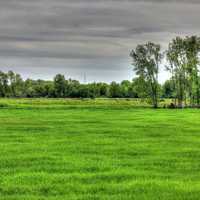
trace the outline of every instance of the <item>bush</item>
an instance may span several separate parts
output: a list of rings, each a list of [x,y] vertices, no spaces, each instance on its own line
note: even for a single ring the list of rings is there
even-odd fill
[[[8,107],[8,105],[3,103],[0,103],[0,108],[4,108]]]
[[[172,109],[176,108],[175,104],[174,103],[170,103],[168,106],[168,108]]]

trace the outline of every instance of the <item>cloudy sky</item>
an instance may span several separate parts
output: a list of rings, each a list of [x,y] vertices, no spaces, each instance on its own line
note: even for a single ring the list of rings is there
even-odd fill
[[[83,81],[85,73],[88,81],[104,81],[109,82],[113,80],[118,81],[125,79],[131,79],[134,75],[132,71],[131,60],[129,57],[130,50],[134,48],[137,44],[149,41],[159,42],[164,49],[169,41],[176,35],[188,35],[200,33],[200,0],[33,0],[0,0],[0,69],[4,71],[11,70],[22,74],[24,78],[30,77],[35,79],[39,78],[50,79],[57,73],[61,73],[65,74],[67,78],[71,77]],[[166,80],[166,76],[162,69],[160,77],[160,81]]]

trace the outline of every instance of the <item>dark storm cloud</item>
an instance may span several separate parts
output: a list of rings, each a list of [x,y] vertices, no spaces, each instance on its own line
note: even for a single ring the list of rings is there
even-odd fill
[[[4,64],[3,69],[12,69],[19,72],[32,75],[37,78],[37,74],[33,73],[34,69],[40,68],[46,78],[51,78],[53,68],[55,73],[61,71],[78,77],[83,71],[91,75],[94,80],[103,80],[108,81],[113,79],[120,80],[126,77],[121,74],[129,74],[131,70],[129,55],[130,50],[136,46],[136,44],[145,42],[149,40],[160,43],[165,47],[168,41],[176,35],[199,34],[200,30],[199,24],[200,12],[200,0],[107,0],[24,0],[0,0],[0,66]],[[105,79],[105,74],[108,74],[107,79]]]

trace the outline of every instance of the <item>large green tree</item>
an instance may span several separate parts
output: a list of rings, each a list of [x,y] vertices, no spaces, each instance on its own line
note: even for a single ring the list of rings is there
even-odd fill
[[[167,70],[171,72],[171,74],[175,90],[175,105],[176,103],[176,98],[178,101],[178,107],[183,107],[183,101],[186,107],[187,103],[187,100],[189,97],[190,101],[190,105],[193,106],[196,102],[199,106],[199,95],[200,97],[199,88],[199,79],[198,68],[199,60],[200,42],[199,38],[195,36],[190,36],[192,37],[184,37],[186,38],[177,37],[170,42],[169,45],[167,52],[166,51],[167,58],[169,65],[167,66]]]
[[[186,70],[187,76],[186,76],[188,83],[188,87],[187,87],[190,100],[190,105],[193,106],[196,104],[199,106],[200,102],[199,97],[200,99],[199,80],[199,68],[198,70],[199,65],[199,61],[200,43],[200,38],[196,36],[192,36],[190,37],[186,37],[185,40],[185,49],[187,61],[187,65]]]
[[[133,59],[133,62],[134,70],[141,80],[145,83],[147,82],[149,85],[150,90],[149,94],[151,98],[154,109],[158,107],[158,80],[159,66],[161,62],[162,58],[161,48],[159,44],[155,44],[151,42],[146,43],[148,44],[138,45],[134,51],[133,49],[130,55]]]

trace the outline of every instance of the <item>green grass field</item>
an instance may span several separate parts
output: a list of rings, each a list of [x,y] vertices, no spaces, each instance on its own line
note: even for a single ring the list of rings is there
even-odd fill
[[[0,200],[106,200],[176,200],[199,200],[200,194],[200,110],[196,109],[175,110],[163,109],[154,110],[149,108],[139,108],[128,101],[107,102],[106,100],[95,103],[91,101],[53,100],[10,100],[6,99],[0,101]]]

